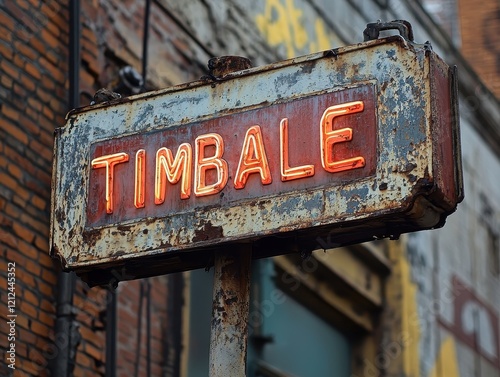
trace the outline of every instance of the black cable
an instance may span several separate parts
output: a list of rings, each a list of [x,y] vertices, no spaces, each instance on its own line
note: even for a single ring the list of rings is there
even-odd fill
[[[142,315],[142,301],[143,285],[145,289],[146,307],[146,362],[147,376],[151,376],[151,344],[150,340],[151,336],[151,324],[150,283],[148,280],[144,280],[141,285],[141,306],[140,315]],[[143,83],[142,92],[145,89],[147,77],[148,56],[149,26],[150,20],[151,0],[146,0],[145,5],[143,39],[142,64],[142,77]]]
[[[116,323],[117,305],[117,301],[116,290],[112,287],[110,287],[107,293],[106,314],[106,354],[105,377],[116,377]]]
[[[139,366],[140,358],[142,327],[142,308],[144,289],[144,281],[141,281],[140,290],[139,304],[138,313],[138,318],[137,341],[136,356],[135,363],[135,367],[134,376],[137,377],[139,376]]]
[[[151,293],[150,295],[151,285],[148,279],[146,282],[146,331],[147,337],[146,342],[146,347],[147,353],[146,351],[147,363],[146,365],[147,369],[147,376],[151,376],[151,319]]]
[[[144,19],[143,40],[142,63],[142,69],[143,91],[146,85],[148,54],[149,27],[150,12],[151,4],[151,0],[146,0],[145,9]]]

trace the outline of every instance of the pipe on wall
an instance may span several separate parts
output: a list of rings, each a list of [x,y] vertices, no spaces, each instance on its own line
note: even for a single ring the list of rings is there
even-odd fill
[[[75,314],[73,304],[73,297],[76,287],[76,276],[74,272],[69,273],[60,271],[58,275],[56,303],[55,340],[55,345],[56,349],[55,356],[49,363],[49,368],[53,377],[68,377],[72,375],[75,366],[76,350],[81,338],[78,328],[79,326],[75,319]],[[69,78],[68,111],[79,106],[79,80],[80,58],[80,4],[79,0],[69,0],[69,26],[70,24],[68,51],[69,62],[68,71]]]

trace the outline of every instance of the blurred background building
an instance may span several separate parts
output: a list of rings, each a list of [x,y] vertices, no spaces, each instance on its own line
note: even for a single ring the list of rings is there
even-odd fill
[[[238,55],[250,58],[254,67],[309,53],[361,42],[366,24],[378,20],[407,19],[413,26],[417,43],[428,41],[448,65],[458,65],[465,199],[442,229],[405,235],[395,241],[383,240],[351,247],[314,252],[307,260],[296,254],[257,261],[253,266],[247,367],[249,376],[288,377],[330,376],[500,377],[500,3],[496,0],[254,0],[192,0],[180,2],[172,0],[0,1],[0,344],[0,376],[170,376],[199,377],[208,375],[212,271],[201,270],[120,283],[114,294],[106,288],[88,288],[80,279],[59,273],[59,263],[50,259],[48,249],[53,131],[64,124],[69,107],[88,105],[97,88],[108,87],[127,95],[193,81],[207,73],[206,62],[213,56]],[[8,367],[7,263],[16,265],[16,371]],[[326,240],[318,240],[318,250],[329,244]],[[80,50],[76,64],[67,61]],[[76,81],[76,95],[69,92]]]

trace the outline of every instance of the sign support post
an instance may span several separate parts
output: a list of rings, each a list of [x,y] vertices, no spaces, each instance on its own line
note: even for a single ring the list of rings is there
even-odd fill
[[[209,377],[222,377],[227,376],[246,377],[246,363],[248,332],[248,323],[250,296],[250,277],[252,254],[252,248],[251,243],[241,244],[237,252],[223,251],[215,255],[214,266],[214,279],[209,360]],[[249,68],[251,64],[247,58],[235,56],[226,56],[209,59],[208,66],[210,73],[210,78],[217,80],[227,74]]]
[[[251,244],[242,244],[237,252],[221,252],[215,256],[213,295],[209,363],[209,377],[220,377],[227,376],[246,377],[246,363],[248,332],[248,323],[250,296],[250,275],[252,255],[252,249]]]

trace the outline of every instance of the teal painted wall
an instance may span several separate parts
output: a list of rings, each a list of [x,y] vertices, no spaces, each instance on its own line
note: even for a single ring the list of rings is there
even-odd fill
[[[350,375],[351,349],[349,342],[345,336],[305,307],[277,288],[272,259],[266,259],[255,262],[252,274],[252,292],[249,325],[249,342],[247,364],[249,377],[264,376],[256,373],[257,361],[262,361],[271,366],[294,377],[319,377],[334,376],[341,377]],[[208,373],[208,361],[210,330],[211,294],[213,279],[213,271],[207,272],[198,270],[191,273],[191,306],[188,372],[188,377],[206,377]],[[258,335],[272,338],[272,341],[261,344],[251,341]]]

